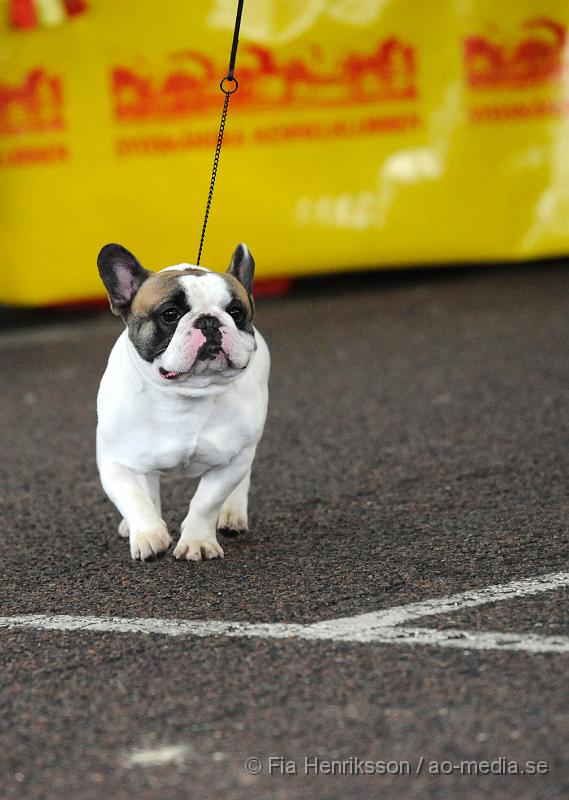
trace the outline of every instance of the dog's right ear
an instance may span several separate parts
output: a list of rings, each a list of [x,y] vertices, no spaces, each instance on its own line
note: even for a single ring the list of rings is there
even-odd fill
[[[125,248],[116,244],[107,244],[101,250],[98,256],[97,263],[99,274],[107,290],[111,309],[113,313],[124,318],[133,299],[143,282],[152,274],[142,267],[134,255]]]

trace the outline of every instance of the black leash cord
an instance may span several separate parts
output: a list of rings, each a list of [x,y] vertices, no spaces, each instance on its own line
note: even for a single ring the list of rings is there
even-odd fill
[[[238,83],[234,76],[235,65],[244,0],[238,0],[238,5],[228,71],[226,76],[220,82],[220,88],[225,96],[214,157],[210,185],[206,205],[196,265],[200,265],[205,236],[214,190],[220,155],[229,103],[231,95],[237,91]]]

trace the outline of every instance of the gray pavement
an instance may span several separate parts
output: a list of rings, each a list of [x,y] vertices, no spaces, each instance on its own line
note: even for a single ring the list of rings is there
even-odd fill
[[[314,623],[568,569],[569,269],[545,266],[368,276],[314,286],[285,298],[258,300],[257,323],[270,344],[273,360],[269,419],[254,471],[249,534],[223,541],[226,559],[199,564],[177,563],[171,556],[152,564],[133,563],[116,530],[118,516],[99,488],[94,459],[95,397],[108,352],[121,326],[107,313],[11,327],[5,322],[0,334],[1,541],[0,615],[55,614],[258,622]],[[232,798],[344,800],[348,798],[563,798],[569,796],[567,685],[568,654],[461,650],[422,646],[209,637],[173,639],[156,635],[0,629],[0,797],[7,800]],[[421,626],[569,636],[569,590],[564,589],[423,620]],[[415,770],[421,756],[428,761],[499,759],[546,760],[547,775],[433,775]],[[411,775],[303,775],[303,758],[409,761]],[[166,520],[175,532],[190,496],[191,482],[177,473],[164,478]],[[136,755],[166,747],[180,748],[164,765],[141,764]],[[270,755],[297,762],[298,775],[269,774]],[[251,776],[243,766],[248,755],[262,758],[264,773]]]

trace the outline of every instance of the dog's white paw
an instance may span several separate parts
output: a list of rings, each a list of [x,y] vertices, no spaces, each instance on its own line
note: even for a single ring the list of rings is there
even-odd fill
[[[129,531],[128,524],[125,518],[120,523],[118,527],[118,532],[121,537],[125,538],[129,538]]]
[[[171,544],[172,540],[164,524],[153,528],[130,533],[130,547],[131,555],[134,560],[151,560],[158,557],[167,551]]]
[[[215,539],[185,539],[183,536],[179,541],[174,551],[175,558],[179,560],[191,560],[198,561],[207,559],[222,558],[224,557],[223,549]]]
[[[247,513],[239,508],[229,506],[223,508],[219,516],[217,524],[217,530],[222,531],[226,534],[235,535],[240,532],[244,532],[248,530],[248,526]]]

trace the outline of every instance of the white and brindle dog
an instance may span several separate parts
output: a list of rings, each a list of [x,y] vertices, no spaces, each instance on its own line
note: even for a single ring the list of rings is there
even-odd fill
[[[247,530],[247,509],[251,467],[264,426],[268,402],[269,350],[252,323],[254,308],[252,296],[254,260],[243,243],[235,249],[228,271],[222,274],[183,263],[154,273],[143,268],[129,250],[111,243],[102,249],[98,258],[99,273],[108,292],[111,309],[124,320],[126,328],[113,347],[98,393],[97,463],[103,489],[122,515],[118,533],[129,538],[132,559],[153,559],[167,551],[172,541],[161,513],[160,473],[183,464],[192,477],[202,476],[181,527],[181,535],[173,554],[177,559],[200,560],[224,556],[215,532],[220,529]]]

